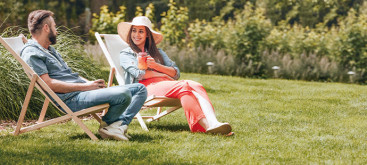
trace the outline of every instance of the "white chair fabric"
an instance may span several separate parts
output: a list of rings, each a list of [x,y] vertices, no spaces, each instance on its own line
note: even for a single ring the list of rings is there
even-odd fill
[[[115,74],[117,80],[119,85],[124,85],[125,83],[125,78],[123,77],[125,72],[124,71],[120,65],[120,57],[119,57],[121,50],[125,49],[129,45],[118,36],[120,35],[115,34],[104,34],[103,36],[105,39],[105,41],[107,49],[109,56],[106,56],[107,59],[111,67],[115,67],[117,74]]]

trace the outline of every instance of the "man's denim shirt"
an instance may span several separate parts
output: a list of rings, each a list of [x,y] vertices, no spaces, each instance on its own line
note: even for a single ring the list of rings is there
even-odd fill
[[[20,54],[22,59],[40,76],[44,74],[48,74],[50,78],[58,80],[65,82],[74,83],[86,83],[81,77],[79,77],[78,73],[72,73],[72,71],[63,60],[59,53],[51,46],[47,49],[43,48],[37,41],[33,40],[28,40],[28,41],[23,48]],[[64,93],[56,93],[60,98],[60,99],[64,101],[74,96],[81,92],[77,91],[76,92]]]
[[[145,70],[139,70],[138,67],[137,53],[136,53],[129,47],[127,47],[120,52],[120,63],[121,67],[125,70],[125,83],[128,84],[134,83],[138,83],[138,81],[142,79],[145,74]],[[178,67],[177,66],[167,55],[163,50],[159,49],[158,50],[159,52],[162,56],[164,63],[165,66],[172,67],[176,70],[176,75],[172,78],[176,80],[180,78],[180,72]]]

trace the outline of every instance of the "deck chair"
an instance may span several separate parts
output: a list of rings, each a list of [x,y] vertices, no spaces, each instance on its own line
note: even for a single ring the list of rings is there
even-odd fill
[[[22,34],[17,37],[4,38],[0,37],[0,42],[14,57],[18,62],[22,65],[23,69],[30,80],[29,88],[28,88],[27,92],[16,127],[15,131],[12,132],[15,136],[20,134],[45,127],[54,124],[72,119],[77,123],[86,134],[93,140],[99,140],[87,127],[78,117],[91,114],[99,122],[101,122],[101,118],[95,114],[109,108],[109,104],[103,104],[92,107],[75,112],[72,112],[69,108],[50,88],[33,70],[20,56],[20,52],[24,44],[28,40]],[[35,87],[45,96],[45,100],[41,111],[39,116],[38,123],[22,128],[22,124],[33,92]],[[51,119],[44,121],[44,119],[48,106],[50,102],[63,114],[63,116]],[[53,99],[65,112],[61,111],[52,100]]]
[[[119,65],[120,60],[119,57],[120,51],[129,46],[128,44],[121,39],[118,34],[100,34],[96,31],[95,35],[100,46],[111,68],[108,82],[108,86],[111,86],[114,78],[115,77],[119,85],[125,84],[124,77],[124,72],[123,68]],[[143,129],[148,130],[143,120],[141,119],[148,119],[145,121],[150,122],[155,120],[159,120],[162,117],[182,107],[179,99],[164,97],[166,96],[155,96],[153,95],[148,97],[143,106],[142,109],[157,108],[157,114],[153,116],[142,116],[139,114],[136,116],[143,128]],[[162,112],[163,107],[170,107],[167,110]],[[102,39],[103,36],[104,42]]]

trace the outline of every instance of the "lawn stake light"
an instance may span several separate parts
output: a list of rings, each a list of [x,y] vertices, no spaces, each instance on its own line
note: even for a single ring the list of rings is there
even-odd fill
[[[274,78],[278,78],[278,70],[281,68],[278,66],[273,66],[272,68],[274,71]]]
[[[212,68],[214,65],[214,63],[212,62],[207,62],[206,64],[208,67],[208,73],[211,74],[212,74]]]
[[[346,73],[349,75],[350,83],[353,83],[354,82],[354,78],[355,72],[354,71],[350,71]]]

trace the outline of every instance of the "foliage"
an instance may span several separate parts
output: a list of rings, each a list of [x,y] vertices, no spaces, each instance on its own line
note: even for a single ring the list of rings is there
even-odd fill
[[[136,9],[135,16],[143,16],[143,9],[139,6],[137,6]]]
[[[22,23],[19,25],[24,25],[26,22],[24,18],[25,17],[27,16],[26,10],[27,8],[28,7],[32,8],[34,6],[32,6],[23,7],[24,4],[21,2],[14,0],[5,0],[0,2],[0,26],[1,24],[0,29],[5,29],[7,24],[8,26],[13,25],[16,23]]]
[[[146,8],[145,12],[145,16],[149,18],[153,24],[154,25],[156,19],[155,18],[154,11],[155,13],[155,8],[153,4],[154,3],[149,3],[149,4]],[[154,29],[154,26],[153,27]]]
[[[16,119],[19,116],[22,104],[24,100],[28,87],[30,81],[25,74],[21,66],[3,46],[0,46],[0,76],[2,80],[0,84],[0,106],[0,120]],[[92,79],[101,78],[103,75],[99,65],[95,65],[91,58],[87,57],[82,46],[82,42],[81,38],[72,33],[70,29],[60,27],[58,30],[57,44],[54,46],[74,72],[79,72],[80,75],[88,79]],[[32,98],[26,115],[27,119],[35,119],[40,112],[44,99],[44,97],[36,90]],[[17,36],[22,33],[29,37],[28,30],[17,27],[8,27],[2,34],[3,37]],[[59,114],[52,105],[47,114],[48,117],[54,117]]]
[[[303,26],[315,27],[319,23],[324,23],[329,27],[338,24],[338,20],[342,19],[347,16],[348,11],[352,8],[357,11],[363,9],[362,4],[365,0],[306,0],[302,1],[294,0],[232,0],[228,1],[220,0],[190,1],[176,1],[178,6],[185,6],[188,10],[188,20],[191,22],[197,19],[211,21],[215,17],[220,15],[224,22],[234,18],[234,12],[237,10],[243,10],[244,6],[247,2],[251,2],[254,6],[264,8],[267,17],[275,25],[284,20],[291,25],[295,24],[299,24]],[[66,26],[72,28],[77,35],[84,35],[89,32],[90,26],[90,12],[99,14],[99,8],[103,5],[108,6],[114,13],[120,11],[120,6],[125,6],[125,20],[131,20],[135,15],[137,5],[144,9],[152,4],[156,7],[154,14],[158,23],[162,17],[160,14],[167,11],[169,0],[155,0],[150,3],[145,0],[111,1],[100,1],[70,0],[44,0],[40,1],[20,0],[2,0],[0,3],[0,25],[3,24],[0,31],[11,25],[20,26],[26,29],[27,15],[32,11],[38,9],[46,9],[55,12],[56,21],[58,26]],[[95,39],[91,35],[89,39]]]
[[[309,54],[313,53],[319,56],[327,56],[332,58],[331,48],[330,47],[334,44],[335,40],[335,28],[329,31],[324,29],[311,29],[307,27],[303,27],[297,24],[291,27],[290,25],[284,26],[274,27],[266,38],[263,47],[271,51],[276,51],[283,54],[287,53],[293,56],[291,57],[296,57],[303,53]]]
[[[92,39],[93,38],[95,42],[94,32],[98,32],[102,34],[117,34],[117,27],[118,23],[125,21],[126,9],[126,7],[122,6],[120,6],[120,11],[119,11],[115,13],[109,11],[108,6],[102,6],[101,9],[100,14],[93,13],[92,24],[92,28],[91,28],[89,33]]]
[[[283,55],[288,54],[293,59],[299,59],[303,56],[315,55],[319,58],[327,58],[332,60],[338,64],[339,69],[344,76],[338,76],[341,77],[347,76],[347,71],[352,71],[356,72],[356,80],[361,83],[365,83],[367,78],[366,72],[367,56],[367,42],[366,38],[367,34],[366,31],[367,27],[366,14],[361,11],[358,15],[352,8],[347,17],[339,21],[338,27],[325,28],[323,24],[319,24],[317,28],[310,28],[297,25],[292,26],[286,25],[275,26],[265,40],[263,50],[274,51]],[[334,78],[334,80],[341,80],[344,78]],[[316,66],[317,62],[312,65]]]
[[[95,63],[93,59],[92,58],[87,56],[83,46],[85,43],[80,37],[76,35],[69,29],[65,27],[59,27],[58,29],[57,44],[55,45],[54,46],[57,51],[61,54],[65,62],[67,62],[68,66],[73,69],[73,72],[77,72],[83,77],[91,80],[100,78],[105,75],[102,75],[101,66]]]
[[[185,40],[186,35],[185,33],[188,23],[188,9],[185,7],[178,7],[176,6],[176,2],[173,1],[175,0],[170,0],[169,5],[168,3],[169,9],[167,12],[162,13],[163,18],[162,18],[161,22],[162,24],[161,29],[162,33],[166,36],[164,38],[169,44],[182,46],[186,41]]]
[[[222,49],[224,49],[226,44],[225,43],[223,39],[223,36],[226,31],[225,22],[220,20],[218,17],[214,19],[216,21],[208,22],[205,20],[201,20],[201,21],[197,19],[192,23],[190,23],[188,28],[189,40],[188,47],[196,47],[194,48],[202,47],[204,48],[209,47],[213,48],[217,50]]]
[[[260,46],[262,45],[263,41],[270,31],[271,25],[270,21],[264,17],[264,12],[261,8],[253,9],[253,7],[249,2],[243,11],[236,15],[234,21],[229,21],[225,32],[229,33],[222,35],[226,44],[226,50],[228,53],[233,55],[239,60],[240,64],[244,64],[253,67],[258,67],[259,69],[255,72],[246,73],[240,76],[252,76],[250,75],[259,76],[263,76],[261,68],[261,54]]]
[[[54,14],[55,20],[58,26],[65,26],[72,27],[74,32],[79,35],[84,34],[88,32],[85,22],[89,22],[90,20],[86,21],[86,4],[84,0],[48,0],[35,1],[25,0],[2,0],[0,3],[0,32],[10,26],[18,26],[23,28],[27,28],[27,21],[28,15],[31,11],[40,9],[51,10]]]
[[[237,72],[238,75],[245,76],[258,76],[263,77],[261,58],[261,46],[263,43],[271,28],[271,22],[264,17],[264,12],[261,8],[254,9],[251,3],[248,3],[242,11],[235,13],[235,19],[227,22],[221,21],[219,17],[212,19],[215,21],[207,23],[205,20],[201,21],[196,20],[195,23],[190,24],[189,30],[191,45],[196,47],[201,46],[205,47],[210,46],[216,49],[223,49],[228,54],[232,55],[237,59],[235,64],[243,71]],[[255,69],[248,69],[253,68]]]
[[[5,131],[0,131],[0,164],[64,164],[216,164],[220,165],[225,164],[233,165],[242,164],[367,164],[366,146],[367,128],[366,93],[367,87],[359,85],[335,83],[326,83],[283,80],[246,79],[239,77],[191,74],[182,73],[182,79],[195,80],[204,86],[212,103],[219,121],[230,123],[235,133],[232,137],[219,136],[200,133],[190,133],[183,109],[176,111],[158,121],[148,123],[149,132],[142,130],[136,119],[129,126],[129,133],[133,138],[127,142],[108,140],[92,141],[73,121],[55,125],[14,137],[8,133],[14,129],[9,128]],[[95,120],[84,120],[85,124],[99,137],[98,130],[99,123]],[[154,110],[141,112],[153,114]]]
[[[335,51],[340,62],[344,67],[362,74],[362,82],[367,82],[367,75],[366,71],[367,67],[367,14],[360,13],[358,17],[353,9],[348,13],[348,15],[345,20],[342,21],[340,25],[340,30],[338,40],[337,51]]]
[[[109,11],[108,6],[102,6],[99,15],[95,13],[93,15],[92,23],[92,27],[89,33],[94,39],[94,33],[97,32],[107,34],[117,34],[117,25],[121,22],[127,21],[126,20],[126,7],[124,6],[120,6],[120,11],[115,12],[117,13],[111,12]],[[152,23],[154,23],[153,21],[155,20],[154,13],[155,8],[154,8],[153,4],[149,4],[146,8],[145,15],[146,16],[151,19]],[[136,8],[135,16],[144,16],[142,7],[138,6]]]
[[[295,24],[299,24],[303,26],[314,27],[320,23],[325,23],[329,28],[333,25],[337,25],[339,20],[344,19],[348,12],[352,8],[358,10],[360,9],[363,2],[363,0],[305,0],[301,1],[293,0],[279,0],[275,1],[271,0],[264,0],[264,6],[266,10],[266,16],[271,19],[273,24],[277,25],[284,20],[291,25]]]

